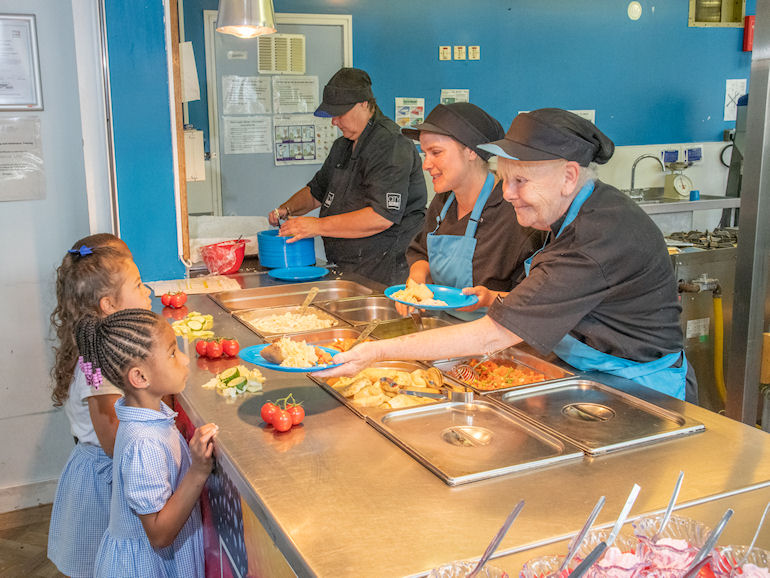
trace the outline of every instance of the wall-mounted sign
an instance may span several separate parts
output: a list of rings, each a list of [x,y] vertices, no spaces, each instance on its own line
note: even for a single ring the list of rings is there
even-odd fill
[[[0,14],[0,110],[42,110],[43,106],[35,20],[35,15]]]

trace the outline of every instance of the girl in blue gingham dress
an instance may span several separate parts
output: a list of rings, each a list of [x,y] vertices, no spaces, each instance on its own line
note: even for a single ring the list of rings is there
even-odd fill
[[[56,406],[62,406],[70,423],[71,431],[77,442],[60,477],[52,511],[48,541],[48,556],[63,574],[77,578],[92,576],[98,545],[108,524],[112,477],[112,454],[117,426],[114,404],[122,395],[122,391],[105,380],[99,387],[95,387],[78,366],[75,338],[75,323],[86,314],[107,315],[118,309],[130,307],[150,308],[149,290],[142,283],[128,247],[119,238],[109,234],[96,234],[80,240],[67,253],[58,269],[56,282],[57,306],[51,317],[59,342],[52,374],[55,383],[52,397]]]
[[[188,446],[174,424],[175,413],[162,401],[162,397],[179,393],[184,389],[189,370],[189,358],[177,348],[176,336],[168,323],[155,313],[137,308],[118,312],[103,319],[88,317],[77,324],[77,342],[87,372],[97,382],[107,377],[123,390],[125,396],[116,402],[115,409],[120,422],[116,436],[113,469],[113,487],[108,528],[101,540],[94,568],[94,576],[111,578],[156,577],[204,578],[204,555],[201,519],[198,498],[213,465],[213,439],[218,429],[215,424],[206,424],[196,430]]]

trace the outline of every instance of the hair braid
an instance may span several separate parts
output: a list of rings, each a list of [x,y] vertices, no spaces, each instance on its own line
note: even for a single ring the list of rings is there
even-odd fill
[[[164,320],[155,313],[142,309],[127,309],[115,313],[103,319],[87,316],[77,323],[77,343],[83,360],[84,370],[90,383],[98,387],[101,380],[101,374],[124,392],[127,388],[127,372],[131,364],[146,359],[150,355],[158,328]]]
[[[85,237],[77,241],[72,248],[77,249],[84,245],[92,249],[92,254],[84,256],[77,254],[67,253],[57,271],[56,286],[57,305],[51,316],[51,323],[55,331],[59,346],[55,348],[55,362],[51,372],[54,382],[52,397],[55,406],[61,406],[67,398],[70,384],[75,370],[78,350],[75,340],[75,326],[78,320],[85,315],[97,315],[101,313],[99,302],[104,297],[116,293],[122,280],[121,274],[126,261],[132,258],[127,245],[119,238],[110,234],[102,233]]]

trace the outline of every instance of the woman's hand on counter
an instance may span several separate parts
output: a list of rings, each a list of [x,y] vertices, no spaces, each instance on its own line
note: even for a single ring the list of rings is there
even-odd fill
[[[375,361],[377,361],[377,342],[364,342],[348,351],[337,354],[332,359],[332,363],[342,363],[341,366],[317,372],[315,375],[322,378],[344,376],[353,376],[367,368]]]
[[[509,293],[490,290],[483,286],[476,286],[472,287],[467,287],[462,289],[462,293],[465,295],[475,295],[479,298],[476,304],[466,307],[458,309],[458,311],[473,311],[482,307],[489,307],[498,296],[504,297]]]

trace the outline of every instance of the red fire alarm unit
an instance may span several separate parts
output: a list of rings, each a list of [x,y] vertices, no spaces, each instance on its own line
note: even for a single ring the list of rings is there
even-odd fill
[[[755,19],[755,15],[750,15],[745,16],[744,23],[743,51],[752,51],[753,47],[754,27]]]

